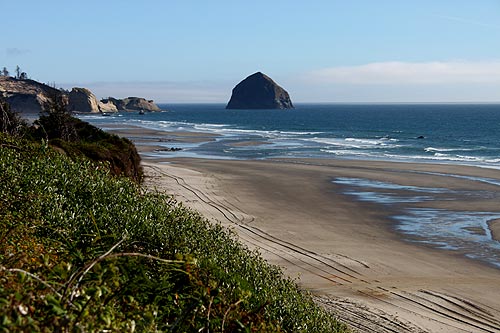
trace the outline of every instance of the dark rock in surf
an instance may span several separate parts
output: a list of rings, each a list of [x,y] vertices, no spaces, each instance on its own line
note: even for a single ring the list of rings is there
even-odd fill
[[[238,84],[232,91],[232,95],[225,109],[292,109],[294,107],[287,91],[274,82],[271,78],[260,72],[258,72],[249,76]]]

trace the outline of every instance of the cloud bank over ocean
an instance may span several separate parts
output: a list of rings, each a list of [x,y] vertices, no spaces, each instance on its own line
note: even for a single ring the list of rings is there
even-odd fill
[[[306,74],[306,78],[312,82],[321,83],[368,84],[437,84],[470,83],[500,83],[500,60],[473,62],[469,61],[444,61],[422,62],[404,62],[398,61],[376,62],[354,66],[340,66],[316,70]]]

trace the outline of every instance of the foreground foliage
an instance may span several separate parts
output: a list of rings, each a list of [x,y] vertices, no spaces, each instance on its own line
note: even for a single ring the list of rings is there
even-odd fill
[[[16,113],[11,110],[10,106],[0,94],[0,133],[16,137],[21,137],[36,142],[44,140],[64,153],[74,159],[77,158],[86,157],[94,161],[106,161],[111,173],[115,175],[128,177],[138,183],[142,182],[143,172],[140,163],[141,159],[133,143],[129,140],[106,132],[74,117],[67,112],[65,102],[62,96],[58,95],[53,96],[45,111],[32,127]]]
[[[120,175],[127,176],[140,184],[143,175],[140,163],[140,157],[135,147],[131,141],[103,131],[69,114],[66,109],[66,104],[62,96],[54,96],[47,110],[36,122],[38,128],[32,131],[32,136],[35,140],[46,139],[50,145],[57,147],[73,158],[85,156],[95,161],[106,161],[112,175]]]
[[[7,135],[18,136],[22,134],[27,128],[27,124],[20,116],[20,115],[10,110],[10,105],[6,101],[0,93],[0,132]]]
[[[283,277],[279,269],[265,263],[258,254],[251,252],[235,240],[234,235],[220,226],[210,224],[199,215],[181,206],[170,197],[156,193],[146,193],[128,179],[109,177],[109,169],[85,160],[72,160],[46,146],[0,135],[0,332],[42,331],[51,332],[137,331],[142,332],[344,332],[345,328],[313,303],[310,297],[298,291],[293,282]]]

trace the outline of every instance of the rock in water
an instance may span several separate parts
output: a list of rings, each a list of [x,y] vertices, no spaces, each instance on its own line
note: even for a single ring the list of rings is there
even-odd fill
[[[93,93],[89,90],[85,88],[74,87],[69,94],[69,100],[67,108],[69,112],[84,112],[95,113],[100,111],[99,106],[97,99]]]
[[[156,111],[161,111],[161,109],[155,104],[153,100],[147,100],[143,98],[135,97],[128,97],[122,100],[125,106],[124,107],[125,110],[130,110],[134,111],[135,110]]]
[[[232,91],[232,96],[225,109],[290,109],[294,108],[288,93],[270,78],[261,72],[258,72],[249,76],[238,84]]]
[[[161,109],[155,104],[153,100],[147,100],[143,98],[137,97],[128,97],[124,99],[118,99],[111,97],[101,100],[101,105],[114,105],[114,108],[120,111],[138,111],[142,110],[147,111],[161,111]]]

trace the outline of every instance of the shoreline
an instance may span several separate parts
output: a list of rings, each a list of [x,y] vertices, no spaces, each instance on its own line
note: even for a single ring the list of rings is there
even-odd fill
[[[146,155],[143,161],[147,178],[146,185],[173,195],[187,206],[196,210],[210,220],[221,223],[235,231],[242,242],[253,249],[258,249],[266,260],[283,268],[286,275],[296,279],[301,287],[312,292],[320,304],[333,310],[340,319],[363,332],[441,332],[500,331],[500,294],[497,287],[500,282],[500,271],[457,253],[407,241],[394,230],[395,221],[388,217],[396,208],[356,200],[342,193],[341,187],[331,182],[336,177],[359,177],[416,186],[441,187],[456,190],[468,188],[480,191],[493,191],[497,189],[494,185],[471,180],[430,174],[436,173],[500,179],[500,171],[466,166],[418,163],[346,160],[285,159],[265,160],[228,160],[185,158],[154,158]],[[430,203],[434,208],[491,210],[497,206],[495,200],[465,200],[459,201],[443,201]],[[149,147],[138,145],[138,151],[147,154]]]

